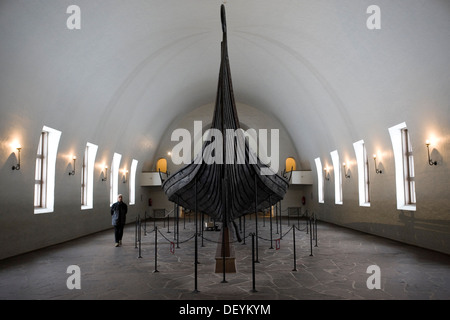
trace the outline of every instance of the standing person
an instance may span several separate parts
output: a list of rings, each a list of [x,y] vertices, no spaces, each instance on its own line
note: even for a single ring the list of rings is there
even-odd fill
[[[122,242],[123,230],[126,222],[127,206],[122,200],[123,200],[122,194],[118,194],[118,201],[111,206],[112,225],[114,226],[115,232],[115,247],[118,247],[122,245]]]

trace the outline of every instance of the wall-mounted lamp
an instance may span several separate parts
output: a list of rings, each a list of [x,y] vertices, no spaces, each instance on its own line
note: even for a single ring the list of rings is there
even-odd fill
[[[327,167],[326,166],[324,170],[325,174],[325,178],[324,176],[325,180],[329,181],[330,180],[329,173],[329,168]]]
[[[123,178],[123,183],[127,183],[127,178],[128,170],[124,169],[122,171],[124,179]]]
[[[75,168],[76,156],[74,156],[72,157],[73,163],[73,169],[70,173],[69,171],[69,175],[75,175]]]
[[[12,170],[20,170],[20,157],[21,145],[19,144],[18,143],[15,147],[18,153],[17,157],[18,159],[18,163],[14,166],[12,166]]]
[[[375,170],[377,174],[382,174],[382,170],[380,170],[377,168],[377,164],[376,159],[377,158],[376,154],[373,154],[373,158],[375,163]]]
[[[345,161],[343,164],[345,178],[350,178],[350,174],[347,174],[346,165]]]
[[[106,166],[104,166],[104,178],[102,178],[102,181],[107,181],[107,175],[108,167]]]
[[[430,157],[430,153],[429,149],[430,141],[428,140],[426,140],[426,144],[428,152],[428,161],[429,165],[437,165],[437,161],[433,161]]]

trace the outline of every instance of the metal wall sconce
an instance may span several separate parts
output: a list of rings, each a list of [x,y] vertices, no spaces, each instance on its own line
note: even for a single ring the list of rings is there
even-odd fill
[[[102,181],[107,181],[107,175],[108,167],[106,166],[104,166],[104,170],[105,174],[104,172],[104,178],[102,178]]]
[[[69,171],[69,175],[75,175],[75,168],[76,156],[74,156],[72,157],[73,161],[73,169],[70,173]]]
[[[123,183],[127,183],[127,178],[128,170],[124,169],[122,170],[124,179],[123,178]]]
[[[344,161],[343,166],[344,170],[344,174],[345,178],[350,178],[350,176],[348,173],[347,175],[346,164]]]
[[[433,161],[430,157],[430,152],[429,148],[430,142],[429,140],[426,140],[426,144],[428,152],[428,161],[429,165],[437,165],[437,161]]]
[[[14,166],[12,166],[12,170],[20,170],[20,156],[21,146],[20,144],[16,146],[16,149],[18,153],[17,158],[18,156],[18,163]]]
[[[328,170],[329,171],[328,167],[327,166],[324,170],[325,174],[325,180],[329,181],[330,179],[329,174]]]
[[[373,156],[373,157],[375,164],[375,170],[377,174],[382,174],[382,170],[379,170],[377,167],[376,159],[377,157],[375,153]]]

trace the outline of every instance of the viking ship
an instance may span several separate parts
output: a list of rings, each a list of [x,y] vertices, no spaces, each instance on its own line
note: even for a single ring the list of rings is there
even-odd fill
[[[222,133],[223,143],[217,144],[213,149],[211,144],[217,142],[210,135],[210,140],[206,139],[202,147],[202,152],[196,155],[191,163],[166,178],[163,182],[162,187],[169,200],[185,208],[196,212],[205,214],[218,221],[222,221],[224,228],[234,223],[235,219],[247,214],[254,213],[267,208],[282,200],[289,186],[288,179],[279,175],[263,162],[249,146],[249,141],[238,134],[230,138],[226,131],[241,132],[233,91],[228,53],[226,17],[224,5],[221,5],[221,18],[223,37],[221,45],[221,59],[215,107],[210,131],[218,130]],[[222,156],[218,156],[222,150]],[[239,158],[245,160],[239,162]]]

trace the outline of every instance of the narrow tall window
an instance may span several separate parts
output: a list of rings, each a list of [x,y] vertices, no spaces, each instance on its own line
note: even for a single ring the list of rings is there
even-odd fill
[[[87,206],[87,197],[88,191],[87,193],[88,185],[88,156],[89,150],[88,146],[86,146],[84,155],[83,160],[81,178],[81,209],[83,209],[83,207]]]
[[[47,169],[47,165],[48,143],[48,132],[42,131],[39,140],[36,159],[35,176],[34,201],[34,205],[35,209],[40,209],[46,207],[46,191]]]
[[[365,145],[363,145],[363,151],[364,171],[364,199],[367,206],[370,206],[370,191],[369,193],[370,188],[370,184],[369,165],[368,158],[366,150]]]
[[[110,205],[112,205],[116,201],[118,193],[119,172],[120,169],[121,155],[117,153],[114,153],[110,173]]]
[[[315,161],[317,171],[318,185],[318,202],[320,203],[324,203],[324,185],[323,170],[320,158],[316,158]]]
[[[138,161],[134,159],[132,161],[129,179],[129,203],[130,205],[134,205],[135,203],[135,182],[136,172]]]
[[[98,148],[98,146],[88,142],[86,145],[85,152],[83,160],[82,172],[81,177],[81,210],[88,209],[93,209],[93,192],[94,172],[94,168],[96,155]]]
[[[405,122],[389,128],[389,131],[393,148],[395,167],[396,187],[397,209],[402,210],[407,210],[416,211],[415,179],[414,172],[414,161],[412,152],[412,148],[409,133]]]
[[[358,178],[359,200],[359,206],[370,206],[369,179],[369,170],[367,153],[365,147],[364,140],[360,140],[353,144],[355,152],[357,162],[358,172]]]
[[[57,151],[60,139],[61,133],[60,131],[44,126],[40,135],[36,157],[35,177],[34,200],[34,214],[49,212],[53,212],[54,208],[55,173]]]
[[[416,203],[415,188],[414,160],[412,152],[412,148],[409,135],[407,127],[401,130],[402,140],[403,159],[404,165],[404,173],[405,195],[405,204],[409,205],[413,205]]]
[[[342,176],[340,163],[338,151],[336,150],[330,153],[332,160],[334,169],[335,179],[335,203],[338,204],[343,204],[342,182]]]

